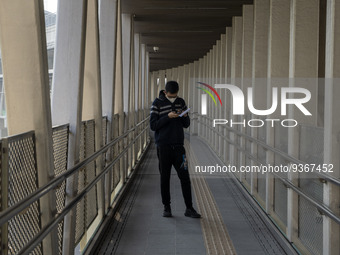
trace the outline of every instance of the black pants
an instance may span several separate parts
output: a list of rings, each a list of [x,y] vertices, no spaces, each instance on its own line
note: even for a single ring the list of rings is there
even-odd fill
[[[163,205],[170,205],[171,200],[170,195],[170,181],[171,169],[172,165],[173,165],[181,182],[182,193],[184,198],[185,204],[187,208],[192,208],[192,202],[191,185],[187,163],[187,161],[184,147],[182,145],[176,146],[166,145],[168,146],[157,146],[157,154],[159,161],[159,169],[161,177],[161,191],[162,201]]]

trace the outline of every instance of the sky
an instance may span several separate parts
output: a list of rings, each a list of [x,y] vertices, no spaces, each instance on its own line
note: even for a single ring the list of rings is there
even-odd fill
[[[58,0],[44,0],[44,9],[50,12],[55,13],[56,13],[57,9],[57,4]]]

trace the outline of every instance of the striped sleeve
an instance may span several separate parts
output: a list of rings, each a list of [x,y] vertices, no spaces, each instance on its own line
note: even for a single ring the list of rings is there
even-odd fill
[[[152,105],[150,111],[150,116],[151,114],[155,114],[159,115],[160,114],[159,111],[158,107],[153,104]]]

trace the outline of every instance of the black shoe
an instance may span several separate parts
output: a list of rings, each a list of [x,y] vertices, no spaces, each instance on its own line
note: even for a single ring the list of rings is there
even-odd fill
[[[197,218],[201,218],[201,215],[198,213],[197,212],[194,208],[187,208],[184,215],[188,217]]]
[[[169,204],[168,206],[164,206],[163,217],[172,217],[171,208]]]

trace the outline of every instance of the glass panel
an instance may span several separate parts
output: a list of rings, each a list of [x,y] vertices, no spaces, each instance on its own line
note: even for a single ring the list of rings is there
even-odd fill
[[[54,52],[56,37],[56,29],[57,7],[57,0],[44,0],[45,19],[46,33],[47,54],[48,60],[49,80],[50,92],[51,90],[52,80],[53,74]]]
[[[2,66],[1,44],[0,47],[0,138],[8,136],[7,128],[6,113],[5,95],[4,90],[3,70]]]

